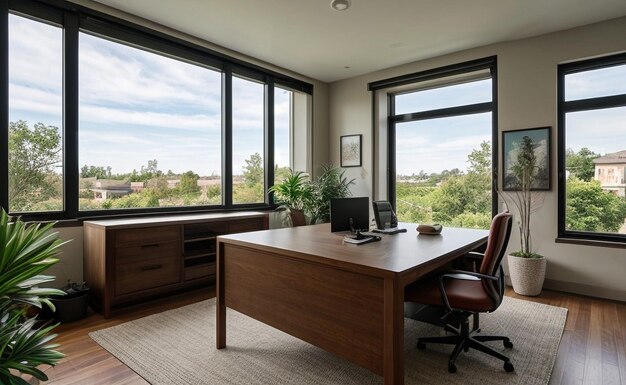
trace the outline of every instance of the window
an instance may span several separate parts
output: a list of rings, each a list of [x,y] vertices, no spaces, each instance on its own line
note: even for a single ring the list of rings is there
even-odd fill
[[[2,99],[0,114],[10,121],[10,135],[0,138],[0,206],[12,213],[20,213],[25,220],[73,219],[100,216],[160,212],[198,212],[210,210],[271,208],[266,191],[274,182],[273,169],[291,167],[309,171],[312,85],[273,71],[232,58],[186,41],[144,28],[69,2],[48,3],[37,0],[6,1],[1,10],[7,21],[0,24],[9,38],[9,45],[2,47],[4,67],[9,69],[8,76],[0,77],[9,89],[9,97]]]
[[[274,97],[274,184],[282,181],[289,171],[310,173],[310,165],[309,152],[299,150],[309,148],[310,115],[309,117],[311,98],[308,94],[286,87],[276,86]]]
[[[9,210],[17,213],[33,212],[62,211],[64,207],[63,198],[63,58],[63,29],[57,26],[15,15],[9,14],[9,165],[8,182]]]
[[[265,124],[265,86],[258,82],[234,76],[233,81],[233,101],[232,105],[233,113],[233,204],[265,202],[264,140]]]
[[[602,58],[559,65],[559,236],[563,238],[573,238],[606,241],[626,242],[626,186],[624,182],[624,171],[626,163],[626,72],[626,53]]]
[[[460,73],[452,68],[449,73],[437,77],[403,86],[410,90],[391,94],[391,114],[389,118],[389,150],[391,170],[389,198],[394,203],[399,220],[413,223],[436,222],[449,226],[482,228],[489,228],[495,201],[492,189],[492,163],[496,152],[491,143],[496,131],[494,114],[495,106],[494,95],[495,81],[490,69],[495,69],[495,62],[483,68]]]
[[[221,72],[173,59],[87,34],[81,32],[79,50],[80,59],[79,156],[80,171],[79,194],[80,210],[151,207],[214,205],[221,205]]]
[[[292,156],[292,118],[293,92],[289,90],[275,87],[274,104],[274,159],[275,163],[274,178],[274,183],[280,183],[293,167]]]

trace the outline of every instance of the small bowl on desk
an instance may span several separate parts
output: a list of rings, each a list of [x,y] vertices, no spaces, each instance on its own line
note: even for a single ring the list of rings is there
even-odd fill
[[[436,223],[434,224],[419,224],[416,229],[419,234],[433,235],[437,235],[441,233],[443,226],[440,224]]]

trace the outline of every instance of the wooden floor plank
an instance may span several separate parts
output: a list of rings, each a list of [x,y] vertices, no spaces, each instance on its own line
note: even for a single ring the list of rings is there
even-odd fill
[[[603,369],[602,352],[602,315],[603,305],[598,301],[593,301],[590,306],[589,329],[587,336],[585,355],[585,363],[583,384],[588,385],[594,385],[603,384],[602,367]]]
[[[540,297],[524,297],[516,294],[508,287],[505,295],[526,300],[568,308],[568,315],[562,340],[558,352],[550,385],[605,384],[617,384],[626,385],[626,304],[605,300],[549,291],[544,291]],[[211,289],[195,291],[132,309],[107,320],[96,314],[91,314],[84,320],[60,326],[58,340],[67,356],[57,367],[44,370],[50,377],[49,385],[81,385],[85,384],[128,385],[148,385],[146,381],[98,345],[88,336],[89,332],[109,327],[213,297],[215,292]]]

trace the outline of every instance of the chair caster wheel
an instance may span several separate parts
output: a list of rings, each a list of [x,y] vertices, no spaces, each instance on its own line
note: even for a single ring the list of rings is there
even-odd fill
[[[417,345],[417,349],[422,350],[426,349],[426,345],[424,343],[420,342],[418,342]]]
[[[510,361],[508,361],[504,363],[504,368],[506,372],[513,372],[514,370],[514,368]]]
[[[457,369],[454,363],[449,363],[448,368],[448,372],[451,373],[456,373]]]
[[[512,348],[513,347],[513,343],[509,340],[505,340],[504,343],[503,341],[504,347],[508,348]]]

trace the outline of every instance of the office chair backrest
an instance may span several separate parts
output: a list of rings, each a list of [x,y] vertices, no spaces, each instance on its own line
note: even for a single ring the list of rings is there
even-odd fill
[[[480,268],[479,272],[486,275],[500,276],[500,282],[496,282],[482,279],[483,286],[494,300],[497,308],[502,300],[503,292],[503,277],[501,273],[501,262],[506,251],[511,231],[512,215],[507,211],[495,215],[491,223],[490,230],[487,246]]]

